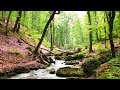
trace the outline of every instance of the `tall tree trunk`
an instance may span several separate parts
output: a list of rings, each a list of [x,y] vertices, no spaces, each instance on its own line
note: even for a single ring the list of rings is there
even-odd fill
[[[4,11],[2,11],[2,19],[4,16]]]
[[[104,25],[104,30],[105,36],[104,40],[105,42],[105,49],[107,47],[106,44],[106,37],[107,39],[106,34],[106,26]],[[105,24],[106,23],[105,16],[105,12],[104,14],[104,24]]]
[[[119,30],[120,28],[120,10],[119,12]],[[120,38],[118,34],[119,42],[120,44]]]
[[[20,21],[22,13],[22,11],[19,11],[19,17],[18,26],[16,30],[17,34],[19,32],[20,28]]]
[[[107,11],[106,14],[109,27],[109,34],[110,44],[112,55],[113,59],[115,56],[115,52],[114,48],[113,35],[112,37],[113,31],[113,23],[115,16],[115,11],[109,11],[107,15]]]
[[[99,30],[99,41],[101,41],[101,30]]]
[[[53,46],[55,42],[54,35],[55,37],[55,32],[54,21],[54,17],[53,20]]]
[[[90,40],[89,47],[89,52],[92,52],[92,31],[90,26],[89,31],[89,42]],[[90,24],[91,26],[91,20],[90,11],[87,11],[88,17],[89,26]]]
[[[54,11],[50,17],[44,28],[41,38],[37,46],[34,51],[35,53],[39,51],[38,50],[41,44],[46,33],[47,29],[49,25],[53,19],[55,14],[59,14],[61,12],[56,13],[56,11]]]
[[[13,30],[14,33],[16,31],[17,27],[20,17],[20,16],[22,13],[22,11],[19,11],[18,14],[14,27]]]
[[[98,23],[97,18],[96,11],[94,11],[95,16],[96,28],[96,40],[98,41],[99,40],[98,36],[98,32],[97,27]]]
[[[50,23],[50,42],[51,44],[50,51],[53,51],[53,38],[52,27],[52,23]]]
[[[52,29],[53,25],[51,24],[53,24],[51,20],[50,27],[50,42],[51,44],[50,51],[53,51],[53,27]],[[51,10],[50,12],[49,10],[50,16],[52,14]],[[53,19],[54,19],[54,18],[53,17]]]
[[[12,12],[13,11],[10,11],[8,16],[6,25],[5,30],[6,30],[5,34],[7,35],[8,31],[7,27],[8,29],[8,27],[10,16]]]

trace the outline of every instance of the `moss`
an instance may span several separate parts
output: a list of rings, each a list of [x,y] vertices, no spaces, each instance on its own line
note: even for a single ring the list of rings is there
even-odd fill
[[[25,35],[23,32],[19,32],[19,36],[27,43],[31,45],[33,42],[34,41],[29,40]]]
[[[108,62],[112,57],[111,58],[111,54],[110,51],[104,51],[106,52],[102,52],[98,53],[98,55],[94,57],[94,58],[100,62],[101,62],[101,64]]]
[[[14,53],[15,53],[24,57],[25,57],[25,54],[21,52],[21,51],[16,49]]]
[[[84,53],[82,52],[78,52],[80,53],[75,53],[74,55],[70,55],[66,57],[65,56],[65,61],[74,60],[78,60],[83,58],[84,57]]]
[[[90,76],[95,73],[95,69],[96,69],[102,64],[98,61],[93,59],[93,60],[88,61],[84,63],[83,63],[81,67],[82,67],[85,74],[89,76]]]
[[[79,64],[79,61],[81,60],[69,60],[71,61],[66,61],[66,65],[68,65]]]
[[[78,68],[66,67],[61,67],[63,68],[59,68],[56,73],[57,76],[66,77],[71,77],[71,76],[75,77],[79,77],[84,76],[84,73],[82,68]]]
[[[97,77],[95,78],[102,79],[120,79],[120,56],[117,57],[112,59],[106,63],[102,65],[101,64],[101,68],[100,66],[96,71],[97,71]]]

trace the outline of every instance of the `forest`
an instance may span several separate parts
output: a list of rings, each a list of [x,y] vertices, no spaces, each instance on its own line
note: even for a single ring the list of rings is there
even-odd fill
[[[0,79],[120,79],[120,34],[119,36],[120,30],[120,11],[0,11]]]

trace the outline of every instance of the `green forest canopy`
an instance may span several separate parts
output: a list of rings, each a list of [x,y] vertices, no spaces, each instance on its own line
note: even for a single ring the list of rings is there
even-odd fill
[[[106,34],[106,39],[108,39],[108,33],[109,35],[108,27],[108,23],[106,22],[104,22],[104,17],[106,21],[105,11],[90,11],[91,19],[91,25],[89,25],[87,13],[87,11],[61,11],[60,14],[56,14],[54,20],[54,31],[48,30],[43,41],[43,44],[48,47],[50,47],[51,37],[51,33],[53,34],[53,38],[54,42],[53,44],[60,48],[69,49],[71,49],[81,47],[89,46],[89,32],[92,31],[92,37],[93,43],[95,43],[99,41],[104,40],[105,36],[104,29],[105,31],[104,27],[106,27],[106,31],[107,35]],[[21,24],[23,28],[24,25],[24,30],[29,32],[30,35],[33,36],[36,43],[37,44],[42,34],[44,28],[50,16],[50,15],[49,11],[23,11],[21,19]],[[119,37],[119,33],[120,23],[120,15],[118,11],[116,11],[116,15],[115,17],[114,24],[113,37]],[[10,21],[11,23],[16,21],[17,11],[13,11],[11,14]],[[4,16],[8,16],[9,12],[1,11],[1,18],[3,12]],[[88,29],[91,28],[91,30]],[[48,29],[50,29],[49,27]]]

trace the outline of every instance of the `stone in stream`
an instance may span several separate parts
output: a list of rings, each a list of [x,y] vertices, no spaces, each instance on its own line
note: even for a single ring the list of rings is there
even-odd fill
[[[49,72],[51,74],[55,74],[55,69],[53,68],[51,68]]]
[[[85,75],[82,68],[78,68],[68,67],[63,67],[59,68],[56,72],[57,77],[58,76],[65,77],[80,77]]]

